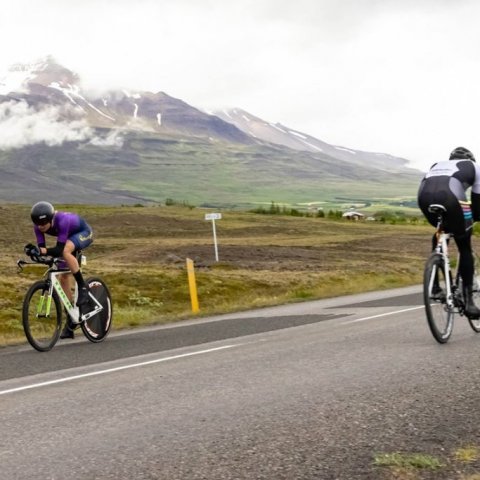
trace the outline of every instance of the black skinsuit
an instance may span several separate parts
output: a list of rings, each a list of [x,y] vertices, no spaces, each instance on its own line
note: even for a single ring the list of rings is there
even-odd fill
[[[418,204],[424,215],[432,225],[436,226],[437,216],[427,211],[430,204],[442,204],[447,210],[445,221],[445,227],[446,231],[453,234],[460,253],[459,271],[465,287],[471,287],[473,279],[474,265],[471,244],[473,221],[480,220],[480,166],[470,160],[451,160],[435,163],[422,180],[418,193]],[[467,199],[466,192],[471,186],[471,207]]]

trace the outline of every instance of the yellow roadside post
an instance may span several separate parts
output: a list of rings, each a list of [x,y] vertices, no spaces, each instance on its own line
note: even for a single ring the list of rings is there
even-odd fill
[[[194,262],[188,257],[186,260],[188,279],[190,295],[191,298],[192,312],[196,314],[199,310],[199,306],[198,301],[196,284],[194,268]]]

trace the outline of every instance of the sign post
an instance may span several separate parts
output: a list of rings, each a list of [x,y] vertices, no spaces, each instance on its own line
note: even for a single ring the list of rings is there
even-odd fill
[[[205,220],[210,221],[212,221],[213,234],[214,240],[215,255],[215,259],[218,263],[219,260],[218,253],[217,239],[216,235],[215,220],[218,220],[222,218],[221,213],[208,213],[210,214],[205,214]]]

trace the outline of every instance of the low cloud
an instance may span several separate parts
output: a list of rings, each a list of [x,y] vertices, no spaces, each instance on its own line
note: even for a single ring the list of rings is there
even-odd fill
[[[98,146],[121,146],[123,142],[121,135],[116,132],[110,134],[103,138],[98,136],[93,129],[89,127],[84,118],[74,118],[70,120],[65,120],[65,112],[73,115],[74,111],[66,112],[64,107],[46,106],[40,109],[30,106],[24,101],[16,102],[12,101],[0,103],[0,149],[5,150],[15,149],[39,143],[44,143],[49,146],[57,146],[67,142],[77,141],[82,142],[88,142]]]
[[[106,146],[123,147],[123,135],[117,130],[112,130],[112,131],[105,136],[106,137],[95,136],[91,139],[89,143],[96,146]]]

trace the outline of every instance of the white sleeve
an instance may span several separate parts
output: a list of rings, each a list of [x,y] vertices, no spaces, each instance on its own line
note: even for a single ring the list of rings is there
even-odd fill
[[[479,165],[476,163],[474,163],[475,167],[475,178],[474,183],[472,186],[472,193],[480,194],[480,165]]]

